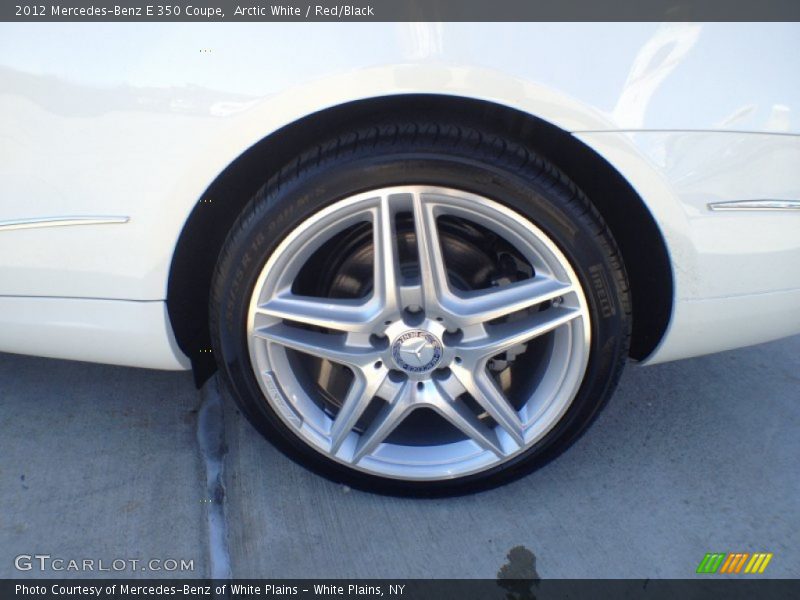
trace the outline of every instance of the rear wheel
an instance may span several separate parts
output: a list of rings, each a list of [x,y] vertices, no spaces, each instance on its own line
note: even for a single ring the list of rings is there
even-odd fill
[[[290,457],[334,480],[379,491],[414,494],[460,493],[517,478],[560,452],[584,430],[613,389],[626,357],[630,323],[626,280],[612,237],[586,198],[564,177],[521,145],[477,129],[454,126],[384,125],[342,136],[311,150],[264,185],[232,229],[218,264],[212,297],[212,331],[224,381],[251,422]]]

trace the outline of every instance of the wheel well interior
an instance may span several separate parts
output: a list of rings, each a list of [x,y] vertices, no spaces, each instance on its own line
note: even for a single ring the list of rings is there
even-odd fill
[[[672,272],[664,240],[650,212],[628,182],[603,158],[567,132],[528,114],[489,102],[441,95],[397,95],[352,102],[315,113],[280,129],[246,150],[213,181],[191,213],[179,238],[170,269],[167,300],[169,315],[178,345],[192,361],[196,384],[200,385],[215,372],[208,323],[208,303],[198,302],[198,298],[208,298],[215,264],[228,232],[249,199],[270,176],[303,150],[319,141],[321,131],[326,136],[359,127],[382,117],[419,119],[421,115],[428,119],[459,120],[491,128],[525,143],[560,169],[588,195],[603,216],[618,244],[629,276],[633,303],[633,331],[630,356],[641,360],[653,351],[665,332],[672,309],[673,287]]]

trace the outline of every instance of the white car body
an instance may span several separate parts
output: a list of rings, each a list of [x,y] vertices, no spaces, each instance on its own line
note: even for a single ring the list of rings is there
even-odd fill
[[[474,23],[292,24],[5,24],[0,25],[0,351],[164,369],[188,369],[192,363],[176,341],[167,307],[170,269],[182,230],[199,203],[226,201],[206,195],[210,185],[248,148],[310,114],[354,101],[406,94],[426,94],[482,100],[521,111],[569,133],[608,162],[634,189],[660,229],[671,266],[672,286],[668,327],[643,362],[656,363],[757,343],[800,332],[800,33],[797,24],[478,24]]]

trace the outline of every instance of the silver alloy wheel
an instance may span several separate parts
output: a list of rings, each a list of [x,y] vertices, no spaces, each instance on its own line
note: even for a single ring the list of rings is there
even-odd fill
[[[353,469],[388,478],[411,480],[446,480],[488,470],[529,449],[555,426],[569,407],[582,382],[589,356],[590,326],[586,300],[578,280],[564,255],[542,231],[527,219],[493,200],[455,189],[427,186],[400,186],[366,192],[333,203],[296,227],[272,254],[257,279],[249,306],[247,329],[250,360],[265,399],[293,433],[322,454]],[[532,277],[486,289],[463,291],[451,283],[440,240],[439,218],[452,217],[478,224],[508,242],[532,267]],[[360,223],[371,223],[374,278],[369,296],[361,300],[304,296],[293,292],[293,284],[306,263],[328,240]],[[536,385],[520,398],[508,399],[487,366],[495,358],[534,340],[547,339],[547,354],[540,361]],[[348,368],[353,376],[335,414],[320,404],[305,372],[291,356],[298,353]],[[391,435],[412,414],[422,407],[433,411],[464,435],[436,443],[406,444]],[[400,266],[395,223],[400,213],[412,215],[419,275],[410,279]]]

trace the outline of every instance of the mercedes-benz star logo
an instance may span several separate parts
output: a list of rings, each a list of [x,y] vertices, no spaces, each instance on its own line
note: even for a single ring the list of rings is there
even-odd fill
[[[408,372],[421,373],[431,370],[439,363],[442,355],[442,344],[435,336],[425,330],[412,330],[404,333],[395,340],[392,346],[392,355],[397,365],[402,369]]]

